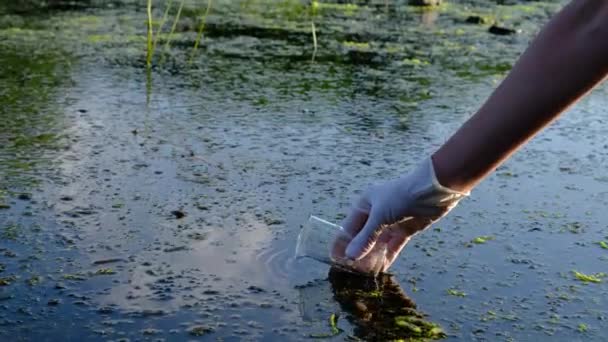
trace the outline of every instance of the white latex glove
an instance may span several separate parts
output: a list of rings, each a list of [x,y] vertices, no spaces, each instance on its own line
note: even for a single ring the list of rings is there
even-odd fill
[[[469,194],[452,190],[440,185],[436,178],[432,161],[429,157],[410,173],[398,179],[372,186],[360,197],[343,223],[343,228],[354,237],[346,249],[346,256],[351,259],[358,260],[364,257],[374,246],[377,241],[387,242],[387,253],[384,271],[391,265],[405,245],[413,235],[429,226],[449,212],[464,197]]]

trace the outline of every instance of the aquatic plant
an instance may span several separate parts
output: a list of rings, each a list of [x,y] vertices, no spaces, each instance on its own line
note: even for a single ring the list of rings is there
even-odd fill
[[[164,52],[167,53],[169,49],[172,37],[174,33],[181,15],[185,1],[186,0],[182,0],[180,3],[170,31],[167,37],[167,39],[165,45]]]
[[[153,54],[153,32],[152,19],[153,21],[152,14],[152,0],[148,0],[147,3],[147,52],[146,63],[149,68],[151,65],[152,58]]]
[[[173,0],[169,0],[166,7],[161,20],[158,27],[158,33],[162,32],[163,27],[168,17],[168,14],[172,6]],[[156,48],[157,44],[160,34],[157,34],[154,39],[152,49],[153,52]]]
[[[197,50],[203,35],[204,29],[206,24],[206,20],[210,10],[212,2],[212,0],[208,0],[206,9],[201,19],[201,22],[198,31],[196,39],[194,44],[192,53],[191,57],[191,61],[192,59]]]
[[[585,274],[574,270],[573,273],[576,279],[586,283],[601,283],[603,278],[607,275],[603,273],[591,274]]]

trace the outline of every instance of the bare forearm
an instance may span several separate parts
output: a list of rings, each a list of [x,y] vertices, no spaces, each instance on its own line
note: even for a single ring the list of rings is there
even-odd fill
[[[432,157],[437,177],[441,184],[456,190],[467,191],[472,188],[539,131],[606,77],[608,73],[608,0],[575,0],[552,19],[521,57],[507,77],[476,114],[467,121]]]

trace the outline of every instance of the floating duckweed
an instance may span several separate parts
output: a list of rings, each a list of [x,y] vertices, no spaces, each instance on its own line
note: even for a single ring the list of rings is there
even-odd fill
[[[341,43],[347,48],[364,49],[368,49],[370,48],[370,44],[367,42],[359,42],[349,41],[345,41]]]
[[[42,279],[40,276],[34,275],[31,277],[26,281],[28,285],[33,286],[34,286],[40,283]]]
[[[337,326],[338,316],[335,314],[331,314],[329,320],[330,326],[332,330],[332,333],[337,333],[339,330]]]
[[[337,3],[326,3],[315,0],[311,3],[313,14],[320,10],[326,10],[341,11],[347,15],[351,15],[361,8],[361,7],[355,4],[351,4],[349,3],[345,4]]]
[[[86,277],[82,275],[78,274],[65,274],[64,273],[63,278],[67,280],[72,280],[81,281],[86,280]]]
[[[16,280],[16,276],[10,276],[8,277],[0,278],[0,286],[7,286],[9,285]]]
[[[578,326],[578,331],[582,333],[587,331],[588,330],[588,326],[586,324],[582,323],[581,322]]]
[[[598,273],[593,275],[589,275],[581,273],[577,271],[573,271],[575,277],[579,280],[586,283],[592,282],[595,283],[601,283],[602,281],[601,277],[602,278],[606,276],[606,274],[604,273]]]
[[[337,314],[332,313],[329,318],[329,324],[331,331],[327,333],[310,334],[309,337],[314,338],[330,338],[338,335],[344,331],[338,327],[337,324],[339,317]]]
[[[461,297],[465,297],[466,295],[466,293],[462,291],[457,290],[452,288],[447,290],[447,293],[453,296]]]
[[[427,321],[422,318],[415,316],[397,316],[393,319],[395,320],[395,325],[401,328],[408,330],[408,332],[418,337],[422,337],[428,339],[440,339],[445,337],[445,333],[443,331],[441,327],[436,324]]]
[[[407,58],[403,60],[402,63],[406,65],[417,66],[427,65],[431,64],[427,61],[424,61],[417,58]]]
[[[113,269],[109,268],[100,268],[102,269],[98,269],[95,273],[97,275],[107,275],[116,274],[116,273]]]
[[[10,224],[4,228],[4,233],[3,231],[2,237],[9,240],[16,240],[18,236],[18,233],[20,226],[16,224]]]
[[[476,244],[481,244],[486,243],[486,242],[494,239],[494,237],[490,236],[480,236],[473,239],[472,242]]]
[[[192,326],[188,331],[189,334],[193,336],[202,336],[208,333],[214,332],[213,331],[213,329],[209,327],[203,326]]]
[[[400,317],[396,317],[395,320],[395,324],[400,327],[409,330],[413,333],[417,335],[423,334],[422,333],[422,329],[419,327],[405,320],[401,320],[397,319]]]

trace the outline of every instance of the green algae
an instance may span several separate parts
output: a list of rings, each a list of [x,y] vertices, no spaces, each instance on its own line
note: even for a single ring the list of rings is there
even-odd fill
[[[194,326],[193,326],[188,329],[188,334],[192,336],[198,337],[206,335],[213,332],[215,330],[212,328],[207,326],[198,325]]]
[[[483,244],[489,241],[494,240],[494,237],[492,236],[480,236],[475,238],[474,239],[470,241],[475,244]]]
[[[466,295],[466,293],[462,291],[452,288],[451,288],[447,290],[447,293],[452,296],[461,297],[465,297]]]
[[[87,280],[87,277],[85,275],[79,274],[63,274],[63,279],[70,280],[78,281],[82,281]]]
[[[308,336],[311,338],[319,339],[326,338],[331,338],[336,336],[342,333],[344,331],[337,326],[339,317],[336,313],[332,313],[328,319],[329,323],[330,332],[326,333],[313,333]]]
[[[2,233],[2,237],[5,239],[10,240],[16,240],[19,235],[21,230],[21,226],[18,224],[10,224],[6,226],[5,226]]]
[[[345,47],[350,48],[357,49],[361,49],[365,50],[370,49],[370,45],[369,42],[362,42],[346,41],[342,42],[342,43]]]
[[[110,268],[101,268],[97,270],[96,270],[94,274],[97,275],[110,275],[117,274],[115,273],[117,272]]]
[[[606,277],[606,274],[601,272],[596,274],[586,274],[573,270],[575,271],[572,271],[576,279],[581,281],[585,283],[600,283],[602,282],[602,278]]]

